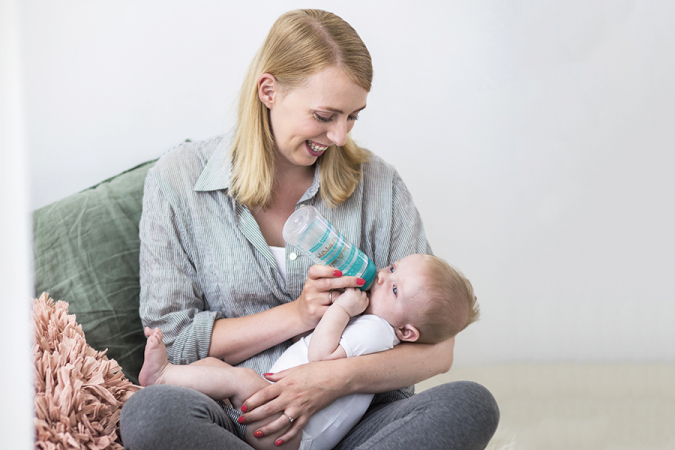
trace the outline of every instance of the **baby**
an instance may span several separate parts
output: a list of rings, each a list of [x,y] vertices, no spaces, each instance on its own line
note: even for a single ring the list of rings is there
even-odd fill
[[[314,331],[294,344],[278,359],[269,371],[273,373],[308,362],[350,357],[387,350],[401,342],[437,343],[449,339],[478,319],[479,311],[471,284],[466,278],[441,259],[430,255],[415,254],[406,257],[378,271],[369,293],[350,288],[340,295],[327,310]],[[195,363],[188,365],[173,365],[168,362],[160,329],[145,328],[145,333],[148,338],[145,351],[145,361],[138,378],[142,385],[167,384],[183,386],[197,390],[217,400],[229,399],[233,406],[239,409],[247,398],[270,383],[251,369],[233,367],[225,364],[221,367],[208,366]],[[273,449],[282,444],[289,450],[332,449],[364,415],[374,396],[370,394],[353,394],[339,399],[310,418],[301,433],[286,443],[277,440],[290,426],[293,418],[287,417],[290,425],[271,436],[262,436],[259,428],[285,414],[280,413],[261,421],[247,424],[245,441],[258,450]]]

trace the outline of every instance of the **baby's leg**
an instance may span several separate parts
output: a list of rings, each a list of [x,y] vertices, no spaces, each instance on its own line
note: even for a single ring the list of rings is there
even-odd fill
[[[233,367],[221,360],[213,358],[207,358],[188,365],[173,365],[168,362],[162,332],[157,328],[153,330],[147,327],[143,330],[148,338],[146,345],[144,363],[139,375],[139,381],[142,386],[148,386],[156,384],[166,384],[186,387],[194,389],[216,400],[229,399],[235,409],[240,409],[245,400],[264,387],[269,386],[269,382],[265,380],[252,369]],[[245,438],[246,442],[257,450],[279,449],[274,443],[290,427],[290,423],[279,432],[272,435],[257,438],[253,435],[258,429],[282,416],[280,412],[266,419],[248,424]],[[298,450],[302,433],[293,439],[282,446],[284,450]]]
[[[263,387],[269,384],[251,369],[233,367],[226,363],[219,360],[219,365],[210,365],[201,363],[188,365],[174,365],[168,362],[165,345],[162,340],[162,332],[157,327],[153,330],[147,327],[143,330],[148,338],[146,345],[144,363],[139,375],[139,381],[142,386],[148,386],[156,384],[166,384],[186,387],[194,389],[216,400],[230,399],[236,408],[240,408],[243,401]]]

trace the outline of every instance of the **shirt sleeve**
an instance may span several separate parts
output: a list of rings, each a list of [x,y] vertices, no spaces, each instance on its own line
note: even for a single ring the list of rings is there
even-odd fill
[[[158,327],[163,331],[169,361],[175,364],[187,364],[206,357],[210,346],[210,339],[214,321],[222,317],[218,311],[209,311],[198,283],[196,270],[182,242],[181,235],[184,231],[173,207],[160,190],[151,170],[146,179],[144,192],[142,216],[139,226],[139,234],[141,243],[140,254],[140,314],[143,326]]]
[[[428,242],[426,238],[424,226],[420,215],[413,201],[413,199],[407,187],[397,172],[395,172],[392,187],[391,224],[392,222],[389,260],[388,264],[411,254],[419,253],[422,254],[431,254],[432,252]]]
[[[393,327],[383,319],[375,315],[368,314],[352,318],[342,335],[340,342],[348,357],[358,356],[387,350],[392,348],[400,342],[396,336]]]

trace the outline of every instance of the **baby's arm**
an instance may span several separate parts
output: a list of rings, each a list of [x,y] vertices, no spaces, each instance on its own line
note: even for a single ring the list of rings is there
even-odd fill
[[[309,362],[337,359],[346,357],[346,351],[339,345],[341,337],[351,317],[361,314],[365,310],[368,305],[368,298],[365,292],[355,288],[347,288],[326,311],[314,331],[310,340],[308,354]]]

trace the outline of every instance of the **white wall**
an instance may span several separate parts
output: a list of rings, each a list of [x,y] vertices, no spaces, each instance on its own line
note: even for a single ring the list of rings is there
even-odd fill
[[[6,449],[27,450],[33,448],[32,397],[34,393],[33,380],[34,370],[31,357],[32,333],[30,326],[31,285],[30,270],[30,221],[28,191],[25,116],[21,70],[20,29],[18,0],[0,0],[0,308],[0,359],[2,363],[0,374],[0,447]]]
[[[34,208],[45,205],[156,156],[185,139],[203,139],[230,129],[236,93],[249,60],[279,13],[308,5],[334,11],[356,27],[374,57],[375,79],[368,105],[353,133],[357,140],[396,166],[409,186],[423,216],[434,251],[462,269],[474,283],[483,311],[483,319],[458,337],[457,366],[523,360],[675,360],[675,283],[675,183],[671,174],[674,165],[675,73],[675,5],[671,0],[534,2],[460,1],[263,1],[249,2],[209,0],[187,2],[137,1],[98,2],[80,1],[43,2],[32,0],[23,3],[28,122]]]

